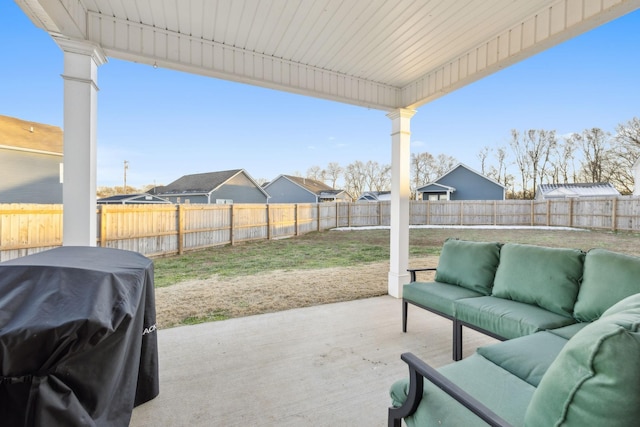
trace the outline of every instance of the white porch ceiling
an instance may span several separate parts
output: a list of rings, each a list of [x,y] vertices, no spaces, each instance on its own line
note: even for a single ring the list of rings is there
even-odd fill
[[[15,0],[32,21],[56,38],[88,41],[100,47],[108,57],[144,63],[207,76],[246,83],[383,110],[417,107],[516,62],[640,7],[639,0],[290,0]]]

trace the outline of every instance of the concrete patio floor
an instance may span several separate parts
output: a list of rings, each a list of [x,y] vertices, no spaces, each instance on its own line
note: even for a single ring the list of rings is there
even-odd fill
[[[160,394],[157,398],[135,409],[130,426],[135,427],[180,426],[385,426],[390,402],[388,390],[394,381],[407,376],[407,367],[400,359],[400,353],[410,351],[436,367],[451,363],[451,343],[452,325],[450,321],[410,305],[407,334],[401,332],[401,300],[386,296],[368,299],[317,306],[159,331]],[[496,341],[472,330],[464,329],[464,356],[470,355],[478,345],[485,345]]]

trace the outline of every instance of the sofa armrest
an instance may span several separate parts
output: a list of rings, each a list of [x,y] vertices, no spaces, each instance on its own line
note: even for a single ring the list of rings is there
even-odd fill
[[[417,269],[407,269],[407,270],[410,274],[410,280],[411,282],[415,282],[416,280],[416,272],[421,271],[435,271],[438,269],[434,268],[419,268]]]
[[[400,427],[402,418],[412,415],[416,410],[422,398],[423,390],[423,380],[425,378],[441,389],[492,427],[512,427],[509,423],[500,417],[484,405],[426,363],[411,353],[403,353],[400,358],[407,363],[409,368],[409,377],[410,381],[408,397],[404,404],[398,408],[390,407],[388,414],[388,427]]]

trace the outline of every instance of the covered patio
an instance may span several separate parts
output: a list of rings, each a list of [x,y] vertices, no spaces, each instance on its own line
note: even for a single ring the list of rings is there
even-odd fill
[[[60,71],[64,80],[64,245],[96,246],[96,158],[98,115],[98,68],[110,57],[356,105],[381,111],[381,120],[390,120],[390,154],[392,169],[390,255],[387,296],[159,331],[160,365],[160,396],[134,410],[131,426],[290,425],[386,425],[389,385],[408,374],[399,354],[410,351],[437,367],[451,362],[451,322],[410,307],[408,334],[401,333],[401,293],[409,278],[410,122],[420,106],[593,28],[640,8],[640,0],[438,0],[409,2],[401,0],[303,1],[203,0],[15,0],[36,26],[48,32],[65,54]],[[465,356],[493,339],[471,332],[465,334]]]
[[[390,296],[373,298],[311,307],[159,331],[160,394],[154,399],[134,409],[131,427],[173,426],[206,427],[215,425],[234,426],[386,426],[387,409],[390,405],[389,388],[393,382],[408,375],[407,365],[399,359],[402,352],[410,351],[437,367],[451,363],[451,321],[410,305],[408,333],[401,333],[401,301]],[[477,346],[497,342],[488,336],[469,330],[464,333],[465,356],[471,354]]]

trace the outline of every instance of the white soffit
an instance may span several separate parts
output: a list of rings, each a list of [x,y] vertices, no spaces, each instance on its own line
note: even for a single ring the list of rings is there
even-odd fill
[[[149,64],[197,74],[246,83],[383,110],[414,108],[545,49],[639,8],[639,0],[302,0],[15,0],[33,22],[59,40],[67,38],[95,43],[109,57]]]

